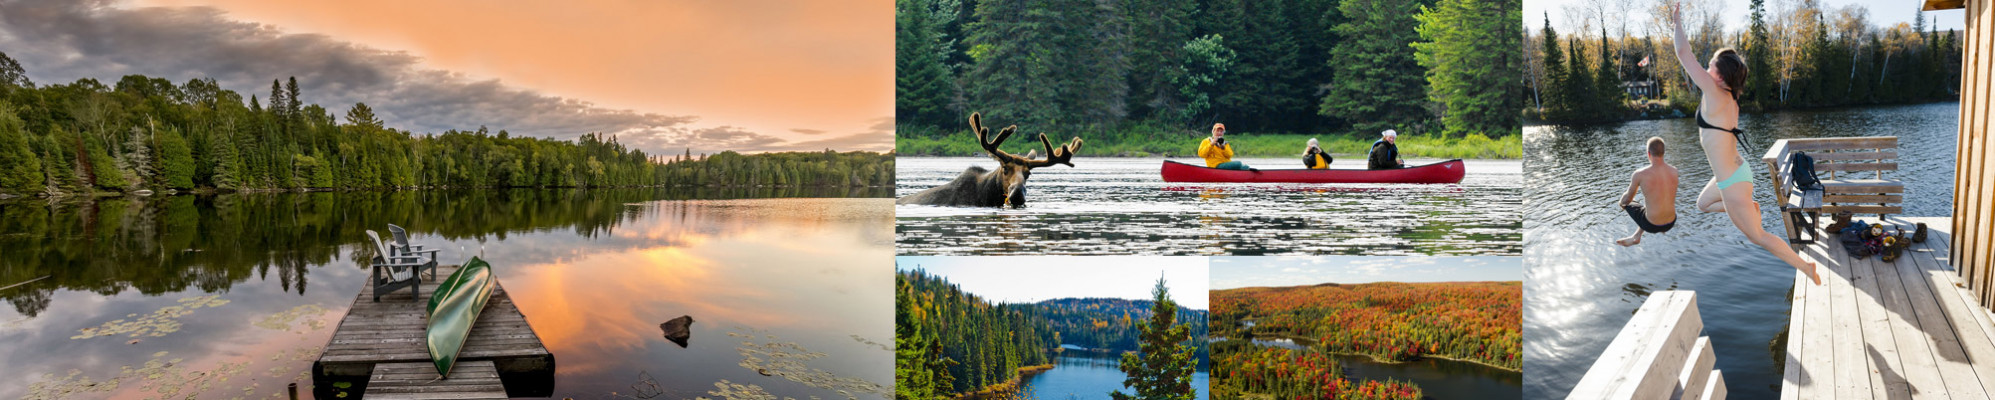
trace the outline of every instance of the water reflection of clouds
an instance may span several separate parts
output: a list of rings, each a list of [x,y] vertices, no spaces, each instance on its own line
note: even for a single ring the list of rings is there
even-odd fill
[[[788,205],[764,210],[727,204],[662,205],[622,229],[632,233],[558,262],[518,266],[514,277],[501,272],[506,287],[551,350],[560,356],[562,380],[592,388],[629,383],[615,380],[636,371],[646,371],[664,386],[676,389],[709,387],[718,380],[757,384],[787,398],[836,397],[800,382],[775,382],[737,366],[741,359],[724,333],[736,328],[763,331],[832,357],[812,362],[813,367],[877,382],[891,382],[890,354],[854,340],[854,336],[882,341],[892,336],[891,274],[877,262],[891,256],[891,244],[856,233],[889,230],[893,220],[833,209],[817,213],[807,205]],[[682,349],[662,339],[658,323],[682,315],[694,317],[692,346]],[[861,216],[757,219],[786,213]],[[828,207],[860,206],[887,209],[882,199]],[[688,224],[718,225],[694,230]]]
[[[1224,289],[1259,286],[1288,286],[1322,283],[1361,283],[1387,281],[1410,282],[1473,281],[1517,281],[1523,278],[1521,257],[1464,257],[1396,256],[1367,257],[1353,256],[1269,256],[1265,257],[1213,257],[1212,262],[1213,289]]]
[[[438,259],[453,264],[480,254],[494,262],[506,287],[560,360],[556,397],[596,397],[627,388],[636,372],[649,370],[671,387],[705,389],[721,378],[746,383],[769,379],[735,366],[741,359],[724,333],[732,326],[766,329],[783,340],[831,355],[812,366],[874,382],[892,382],[891,353],[852,339],[886,340],[892,336],[891,272],[880,263],[892,254],[890,208],[886,199],[840,199],[777,205],[787,200],[727,202],[660,202],[619,223],[612,231],[553,228],[467,236],[453,241],[419,233],[414,240],[444,250]],[[282,268],[253,269],[243,280],[216,290],[229,304],[197,310],[179,319],[181,330],[128,345],[126,336],[72,340],[79,330],[130,315],[145,315],[184,298],[205,294],[197,290],[143,296],[128,288],[114,294],[57,289],[46,311],[31,319],[10,308],[0,308],[0,360],[37,360],[32,363],[4,362],[10,380],[0,380],[0,398],[20,397],[47,373],[59,379],[73,370],[98,382],[118,376],[121,367],[139,368],[161,350],[169,353],[161,360],[180,358],[178,373],[212,372],[216,366],[241,364],[244,372],[211,387],[198,398],[281,396],[286,382],[310,383],[302,377],[365,280],[368,270],[355,263],[359,246],[346,243],[329,263],[300,268],[315,284],[302,293],[285,290]],[[256,327],[257,321],[308,304],[324,308],[325,327],[314,331],[297,318],[286,331]],[[680,315],[696,315],[694,349],[664,348],[658,322]],[[834,397],[832,393],[786,381],[762,383],[771,393],[793,398]],[[142,376],[122,381],[116,393],[81,393],[79,397],[137,398],[146,395]],[[823,214],[807,218],[779,218],[785,214]],[[680,207],[674,203],[702,203],[697,207]]]
[[[122,367],[139,368],[160,351],[168,352],[164,359],[183,359],[169,368],[182,374],[207,373],[227,363],[244,363],[244,374],[201,390],[197,387],[178,387],[169,377],[133,376],[123,378],[112,392],[76,394],[83,397],[136,398],[159,394],[156,390],[143,388],[143,384],[166,385],[184,396],[202,394],[203,399],[225,393],[243,393],[256,381],[254,396],[282,393],[286,382],[310,382],[297,379],[300,372],[309,372],[310,360],[295,360],[296,351],[320,348],[331,335],[331,322],[323,329],[272,330],[253,327],[251,323],[272,314],[280,313],[302,304],[316,304],[329,311],[317,317],[335,321],[344,313],[364,279],[365,270],[349,265],[341,258],[332,265],[312,269],[312,274],[325,285],[303,295],[283,289],[276,275],[238,283],[217,295],[230,303],[215,307],[198,309],[176,319],[181,325],[178,330],[159,337],[121,335],[74,340],[80,329],[99,326],[105,322],[118,319],[135,320],[165,307],[177,305],[180,299],[204,295],[198,289],[152,296],[128,292],[108,296],[69,290],[56,291],[48,309],[36,318],[22,320],[0,335],[0,360],[38,360],[34,362],[6,362],[9,375],[19,379],[0,380],[0,397],[20,397],[35,382],[51,383],[75,370],[80,378],[102,381],[117,378]],[[11,309],[0,308],[0,320],[17,320],[23,318]],[[275,361],[270,356],[285,352]]]

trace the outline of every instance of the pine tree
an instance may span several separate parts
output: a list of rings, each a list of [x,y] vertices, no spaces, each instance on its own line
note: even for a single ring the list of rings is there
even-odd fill
[[[42,163],[30,143],[31,139],[25,130],[25,125],[21,119],[17,117],[14,107],[6,101],[0,101],[0,193],[24,194],[42,190],[44,185],[44,177]]]
[[[1414,44],[1418,61],[1425,67],[1430,99],[1444,105],[1443,123],[1450,134],[1480,133],[1489,136],[1508,135],[1518,130],[1522,125],[1516,111],[1522,108],[1522,76],[1503,72],[1522,70],[1522,57],[1518,52],[1492,51],[1488,49],[1521,48],[1523,44],[1517,22],[1521,20],[1520,1],[1443,0],[1431,8],[1424,8],[1418,17],[1422,41]]]
[[[346,114],[347,121],[351,125],[369,128],[377,130],[383,128],[383,122],[377,118],[372,110],[364,103],[357,102]]]
[[[951,107],[960,93],[953,76],[944,62],[940,47],[940,27],[934,23],[929,3],[924,0],[896,0],[896,119],[903,123],[943,126],[956,120],[958,112]]]
[[[1192,16],[1198,7],[1194,0],[1122,0],[1128,32],[1127,50],[1130,67],[1127,84],[1129,91],[1127,108],[1130,116],[1139,118],[1176,119],[1186,100],[1180,96],[1179,83],[1184,72],[1179,63],[1187,56],[1183,54],[1185,44],[1192,39],[1195,31]]]
[[[1410,44],[1418,40],[1417,21],[1413,17],[1418,10],[1419,2],[1399,0],[1343,0],[1339,7],[1340,12],[1351,19],[1334,27],[1333,31],[1345,39],[1332,49],[1330,65],[1333,74],[1327,95],[1321,99],[1319,114],[1341,120],[1360,132],[1374,132],[1390,129],[1417,132],[1415,126],[1428,120],[1425,73],[1409,50]]]
[[[194,188],[195,163],[190,145],[175,129],[167,129],[159,134],[162,183],[165,187],[176,189],[190,189]]]
[[[1160,277],[1153,289],[1152,315],[1148,322],[1140,328],[1141,343],[1139,353],[1123,353],[1119,368],[1126,376],[1123,385],[1134,390],[1134,396],[1118,390],[1110,394],[1116,400],[1189,400],[1196,397],[1191,381],[1195,366],[1195,352],[1186,344],[1192,340],[1188,326],[1177,323],[1177,304],[1171,299],[1165,279]]]
[[[1751,22],[1744,50],[1749,72],[1747,86],[1741,96],[1742,106],[1750,110],[1765,110],[1771,107],[1775,87],[1776,75],[1769,60],[1773,55],[1770,39],[1764,17],[1764,0],[1750,0]]]
[[[1626,96],[1620,85],[1622,81],[1619,70],[1619,64],[1611,50],[1606,28],[1602,28],[1599,49],[1600,67],[1596,70],[1597,75],[1594,80],[1595,86],[1593,97],[1599,102],[1594,106],[1596,118],[1603,120],[1618,118],[1622,112],[1626,110],[1625,103]]]
[[[1568,86],[1564,53],[1561,49],[1557,33],[1550,23],[1547,12],[1541,34],[1541,51],[1543,55],[1545,81],[1543,85],[1546,89],[1541,93],[1543,106],[1541,117],[1547,120],[1561,120],[1571,117],[1570,101],[1566,98],[1564,89]]]

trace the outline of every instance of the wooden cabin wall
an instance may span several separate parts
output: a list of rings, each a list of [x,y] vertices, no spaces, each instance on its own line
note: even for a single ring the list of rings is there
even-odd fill
[[[1995,306],[1995,266],[1990,265],[1995,252],[1995,171],[1991,171],[1991,161],[1995,161],[1995,145],[1990,139],[1991,97],[1995,95],[1995,45],[1995,14],[1991,14],[1991,5],[1995,0],[1968,0],[1966,4],[1964,49],[1958,139],[1958,150],[1953,217],[1953,241],[1949,261],[1976,293],[1983,307]]]

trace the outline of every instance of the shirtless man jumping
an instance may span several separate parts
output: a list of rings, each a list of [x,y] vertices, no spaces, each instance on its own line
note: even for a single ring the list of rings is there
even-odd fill
[[[1665,145],[1661,137],[1650,137],[1646,144],[1646,155],[1651,165],[1636,170],[1632,175],[1631,184],[1618,204],[1630,215],[1639,228],[1632,236],[1615,241],[1616,245],[1629,246],[1639,244],[1643,233],[1664,233],[1672,228],[1677,217],[1675,211],[1675,199],[1679,181],[1678,170],[1664,160]],[[1638,192],[1643,196],[1642,204],[1635,204],[1634,199]]]

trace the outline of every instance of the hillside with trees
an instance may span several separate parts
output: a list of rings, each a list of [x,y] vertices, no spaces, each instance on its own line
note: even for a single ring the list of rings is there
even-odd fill
[[[966,291],[942,277],[917,269],[897,272],[896,396],[898,400],[952,398],[971,393],[1014,390],[1022,373],[1051,367],[1063,343],[1124,354],[1124,361],[1150,350],[1183,348],[1186,371],[1175,368],[1153,368],[1146,361],[1124,366],[1173,381],[1181,376],[1187,380],[1192,366],[1205,364],[1204,338],[1207,311],[1183,309],[1173,301],[1161,308],[1157,300],[1071,298],[1021,304],[998,304]],[[1171,310],[1171,318],[1157,318],[1158,308]],[[1159,391],[1154,387],[1137,387],[1138,393]],[[1167,290],[1157,295],[1168,300]],[[1153,339],[1171,341],[1156,344]],[[1160,361],[1157,365],[1173,365]]]
[[[1060,338],[1033,306],[997,304],[965,291],[945,279],[919,270],[898,272],[896,276],[896,398],[904,400],[948,398],[997,386],[1014,384],[1024,368],[1048,368]]]
[[[1154,301],[1099,298],[1063,298],[1032,303],[1039,315],[1047,319],[1063,344],[1082,347],[1094,350],[1120,353],[1139,350],[1141,339],[1140,327],[1153,316]],[[1175,320],[1190,327],[1192,337],[1206,337],[1209,311],[1178,307]],[[1195,341],[1191,344],[1201,361],[1205,358],[1207,345],[1204,341]]]
[[[387,128],[365,103],[352,104],[341,116],[321,105],[305,103],[295,78],[272,80],[268,95],[244,94],[222,88],[211,78],[175,83],[163,78],[129,74],[110,84],[87,78],[64,84],[35,85],[17,63],[0,54],[0,195],[63,194],[149,190],[334,190],[432,188],[678,186],[891,186],[894,154],[832,151],[743,155],[738,153],[653,155],[620,144],[615,136],[589,132],[572,141],[517,135],[484,127],[435,133],[418,133]]]
[[[1328,352],[1368,355],[1381,360],[1398,361],[1437,357],[1476,362],[1511,370],[1521,369],[1521,282],[1484,282],[1327,284],[1276,288],[1259,287],[1212,291],[1214,335],[1239,339],[1258,337],[1301,338],[1316,341],[1316,347]]]
[[[925,145],[947,139],[963,140],[962,119],[974,111],[1003,124],[1017,124],[1026,131],[1085,137],[1096,153],[1183,150],[1216,121],[1247,135],[1299,134],[1290,139],[1298,150],[1304,134],[1373,139],[1384,129],[1396,129],[1404,135],[1456,139],[1509,137],[1519,130],[1524,85],[1517,74],[1500,72],[1521,70],[1521,1],[1452,0],[1141,0],[1119,1],[1055,0],[896,0],[897,132],[902,147],[913,141],[923,151],[955,156],[978,148]]]
[[[1777,3],[1772,10],[1764,0],[1750,0],[1743,12],[1710,6],[1717,3],[1686,3],[1683,26],[1702,66],[1718,48],[1738,48],[1748,64],[1748,81],[1738,93],[1745,112],[1763,112],[1790,109],[1912,103],[1957,100],[1963,40],[1958,30],[1938,31],[1921,10],[1911,23],[1882,24],[1872,21],[1863,3],[1832,7],[1818,0]],[[1626,0],[1586,0],[1555,21],[1549,14],[1531,21],[1525,44],[1526,117],[1553,123],[1584,123],[1652,117],[1686,116],[1695,111],[1699,97],[1676,58],[1671,29],[1659,2]],[[1725,19],[1747,14],[1749,23],[1741,29],[1726,30]]]

